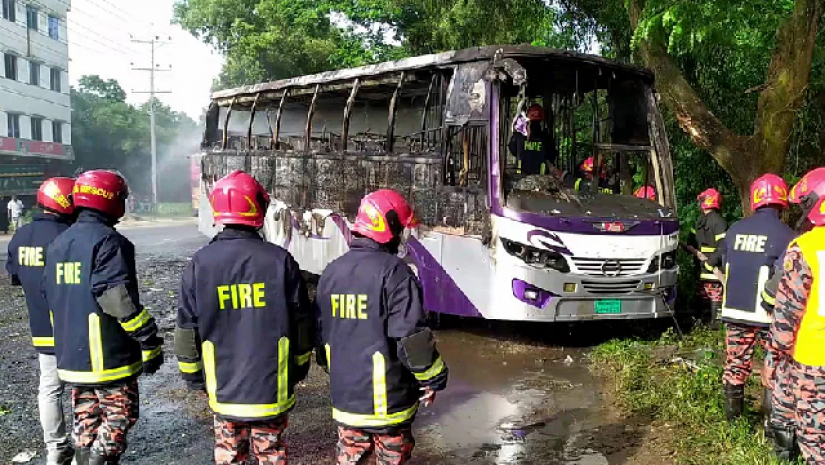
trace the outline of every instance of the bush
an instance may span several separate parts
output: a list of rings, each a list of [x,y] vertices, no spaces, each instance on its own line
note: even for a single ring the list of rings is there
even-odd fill
[[[619,407],[629,414],[641,414],[668,423],[673,429],[673,446],[677,452],[677,463],[685,465],[777,465],[783,463],[774,457],[771,444],[765,437],[761,425],[761,414],[750,408],[740,420],[730,423],[725,420],[722,381],[724,345],[724,333],[699,327],[679,342],[671,329],[656,341],[614,340],[597,347],[591,354],[592,368],[615,387]],[[748,386],[746,402],[752,406],[761,392],[758,378],[752,376]],[[691,369],[673,360],[690,360]]]

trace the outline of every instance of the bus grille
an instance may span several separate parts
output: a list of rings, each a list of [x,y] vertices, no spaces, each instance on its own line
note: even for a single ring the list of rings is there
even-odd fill
[[[606,276],[603,270],[609,267],[607,276],[627,276],[642,273],[646,259],[615,259],[593,258],[571,257],[570,258],[580,273],[595,276]],[[614,274],[612,271],[617,263],[621,266],[619,274]],[[603,268],[603,265],[609,261],[608,267]]]
[[[641,281],[637,280],[624,280],[609,282],[602,282],[586,281],[586,280],[582,282],[583,289],[592,294],[604,295],[627,294],[637,290]]]

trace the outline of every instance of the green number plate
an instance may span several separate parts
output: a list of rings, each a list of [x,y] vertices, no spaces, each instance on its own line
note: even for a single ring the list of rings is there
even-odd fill
[[[595,302],[595,314],[621,314],[621,300],[599,300]]]

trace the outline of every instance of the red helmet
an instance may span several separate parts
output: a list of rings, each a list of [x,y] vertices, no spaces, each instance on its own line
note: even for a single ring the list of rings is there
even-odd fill
[[[586,173],[592,173],[594,168],[594,157],[589,157],[583,162],[581,166],[581,170]]]
[[[209,198],[213,211],[214,221],[218,224],[227,224],[244,225],[259,228],[263,226],[266,212],[270,202],[270,197],[264,188],[254,177],[240,170],[236,170],[216,181]]]
[[[651,186],[643,186],[635,191],[634,196],[638,198],[644,199],[648,199],[656,202],[656,196],[655,189]]]
[[[789,198],[790,201],[797,204],[802,204],[807,219],[816,226],[825,226],[825,168],[817,168],[805,174],[802,178],[792,189]]]
[[[72,199],[72,193],[75,182],[74,178],[62,177],[56,177],[46,180],[39,188],[37,194],[37,203],[45,209],[64,215],[71,215],[74,211],[74,207]]]
[[[532,104],[528,109],[526,114],[529,121],[544,121],[545,117],[545,113],[543,107],[538,104]]]
[[[750,190],[751,196],[751,209],[755,211],[760,208],[769,205],[781,206],[783,208],[788,208],[788,188],[786,182],[780,177],[774,174],[766,174],[752,182]]]
[[[697,199],[699,202],[701,208],[706,210],[711,209],[719,209],[722,201],[722,197],[720,192],[713,188],[709,188],[704,191],[698,195]]]
[[[383,244],[389,243],[394,237],[401,234],[404,228],[410,228],[416,226],[417,222],[412,208],[401,194],[393,190],[383,189],[366,195],[361,201],[352,231]]]
[[[73,189],[73,200],[76,208],[87,208],[99,211],[117,219],[121,218],[125,212],[125,201],[128,197],[129,191],[126,180],[116,171],[106,170],[93,170],[82,173],[76,180]]]

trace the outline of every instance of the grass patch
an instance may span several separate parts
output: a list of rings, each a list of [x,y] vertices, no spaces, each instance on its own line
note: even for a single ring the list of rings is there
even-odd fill
[[[761,423],[761,414],[755,411],[754,404],[761,391],[758,378],[751,376],[746,393],[746,414],[734,423],[727,422],[724,415],[724,398],[722,384],[724,341],[724,331],[713,331],[705,327],[697,327],[681,341],[670,330],[654,341],[630,340],[613,340],[599,346],[591,354],[592,367],[596,373],[605,378],[615,391],[615,396],[621,410],[628,414],[645,415],[668,424],[672,429],[677,463],[681,465],[771,465],[788,464],[773,457],[771,442],[765,439]],[[685,362],[679,363],[672,361],[680,358]]]

